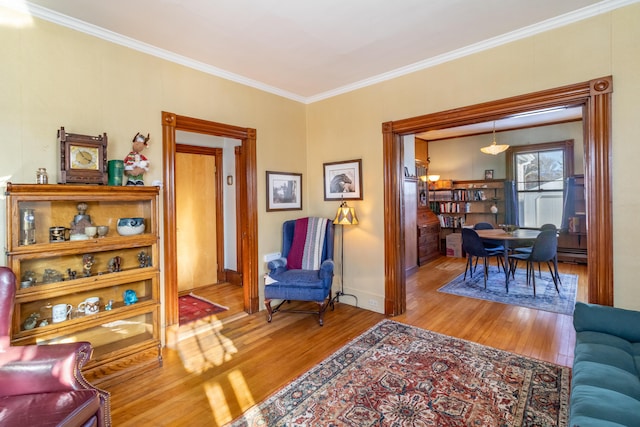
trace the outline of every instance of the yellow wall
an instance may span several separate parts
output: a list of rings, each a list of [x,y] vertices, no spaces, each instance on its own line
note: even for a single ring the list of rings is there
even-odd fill
[[[4,154],[0,159],[0,183],[35,183],[36,168],[47,167],[50,182],[56,182],[58,153],[56,131],[63,125],[67,132],[94,135],[108,133],[108,159],[122,159],[130,151],[132,138],[138,131],[151,134],[150,147],[143,153],[150,159],[151,167],[145,178],[146,183],[162,179],[162,153],[161,110],[244,127],[257,128],[258,188],[265,188],[265,170],[306,172],[305,108],[303,104],[206,74],[38,19],[23,28],[0,26],[0,55],[3,59],[0,69],[0,148]],[[279,230],[283,220],[297,216],[301,212],[267,213],[261,208],[259,242],[265,242],[280,241]],[[258,192],[259,206],[265,206],[265,191]],[[0,228],[0,241],[5,242],[5,226]],[[5,212],[2,208],[0,223],[5,224]]]
[[[281,221],[306,214],[334,216],[338,203],[323,201],[322,163],[362,158],[364,200],[349,203],[357,208],[361,224],[345,231],[345,291],[359,295],[361,307],[382,311],[384,294],[383,231],[382,123],[592,79],[612,74],[614,78],[613,126],[615,305],[640,309],[640,291],[635,279],[635,250],[640,234],[632,227],[640,202],[634,177],[640,152],[636,99],[640,99],[640,25],[640,3],[578,23],[306,106],[300,103],[221,79],[37,19],[24,28],[0,27],[0,89],[0,148],[6,154],[0,157],[0,181],[34,182],[37,167],[46,167],[54,181],[58,155],[55,134],[60,125],[74,133],[88,134],[109,133],[109,158],[122,158],[130,149],[130,142],[135,132],[151,132],[151,145],[145,153],[153,164],[145,180],[161,179],[161,110],[258,130],[258,189],[265,188],[265,170],[303,172],[303,211],[266,213],[264,191],[259,191],[259,255],[280,250]],[[5,240],[5,230],[0,227],[0,240]],[[0,223],[6,222],[1,210]]]
[[[371,299],[381,301],[384,296],[383,227],[382,123],[561,86],[610,75],[614,78],[613,111],[613,181],[615,306],[640,309],[640,288],[637,283],[635,249],[640,238],[640,229],[634,226],[640,203],[635,179],[640,148],[636,138],[640,133],[636,102],[640,97],[640,17],[640,4],[635,4],[621,9],[412,74],[329,99],[311,104],[308,109],[308,147],[309,181],[320,181],[321,174],[320,162],[362,157],[364,173],[364,200],[350,203],[358,209],[360,225],[348,230],[345,246],[345,286],[347,292],[357,294],[364,308]],[[312,211],[332,211],[333,207],[322,201],[321,185],[311,187],[309,192]]]

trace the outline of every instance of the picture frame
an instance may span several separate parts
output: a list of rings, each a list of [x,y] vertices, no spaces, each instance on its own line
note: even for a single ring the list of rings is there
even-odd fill
[[[266,171],[266,193],[267,197],[266,208],[267,212],[277,211],[302,210],[302,174],[298,173]]]
[[[363,200],[362,170],[362,159],[355,159],[353,160],[325,163],[323,165],[324,197],[324,201],[339,200]]]
[[[78,184],[94,184],[107,185],[108,181],[107,164],[107,151],[108,139],[106,133],[95,136],[67,133],[62,126],[57,133],[57,137],[59,144],[59,159],[60,173],[58,179],[58,183],[63,184],[71,183]]]
[[[485,180],[493,180],[494,178],[494,170],[490,169],[491,170],[485,170],[484,175],[485,173]]]

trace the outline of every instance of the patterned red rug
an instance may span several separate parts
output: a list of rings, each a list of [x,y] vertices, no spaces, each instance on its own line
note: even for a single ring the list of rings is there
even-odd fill
[[[345,425],[410,426],[567,426],[570,369],[388,320],[384,320],[339,350],[327,359],[230,424],[234,426],[341,426]]]
[[[179,297],[179,325],[181,326],[205,317],[228,310],[228,308],[214,303],[203,298],[193,294],[190,294]]]

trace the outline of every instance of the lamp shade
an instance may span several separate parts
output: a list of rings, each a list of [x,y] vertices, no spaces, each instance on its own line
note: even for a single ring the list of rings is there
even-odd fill
[[[509,148],[509,145],[503,144],[497,144],[496,140],[495,129],[495,122],[494,120],[493,127],[493,141],[491,145],[484,147],[480,149],[483,153],[487,154],[496,155],[505,151]]]
[[[333,224],[346,225],[354,225],[358,224],[358,220],[356,214],[355,209],[347,206],[346,202],[342,202],[340,206],[337,211]]]
[[[505,151],[509,148],[509,145],[503,144],[498,144],[494,141],[491,145],[484,147],[481,148],[481,151],[486,154],[496,155]]]

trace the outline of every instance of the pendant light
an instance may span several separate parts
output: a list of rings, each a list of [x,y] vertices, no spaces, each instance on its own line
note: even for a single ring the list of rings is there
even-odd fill
[[[481,151],[486,154],[496,155],[507,150],[509,147],[509,145],[503,144],[499,145],[496,143],[495,128],[495,120],[493,123],[493,141],[491,145],[484,147],[481,148]]]

